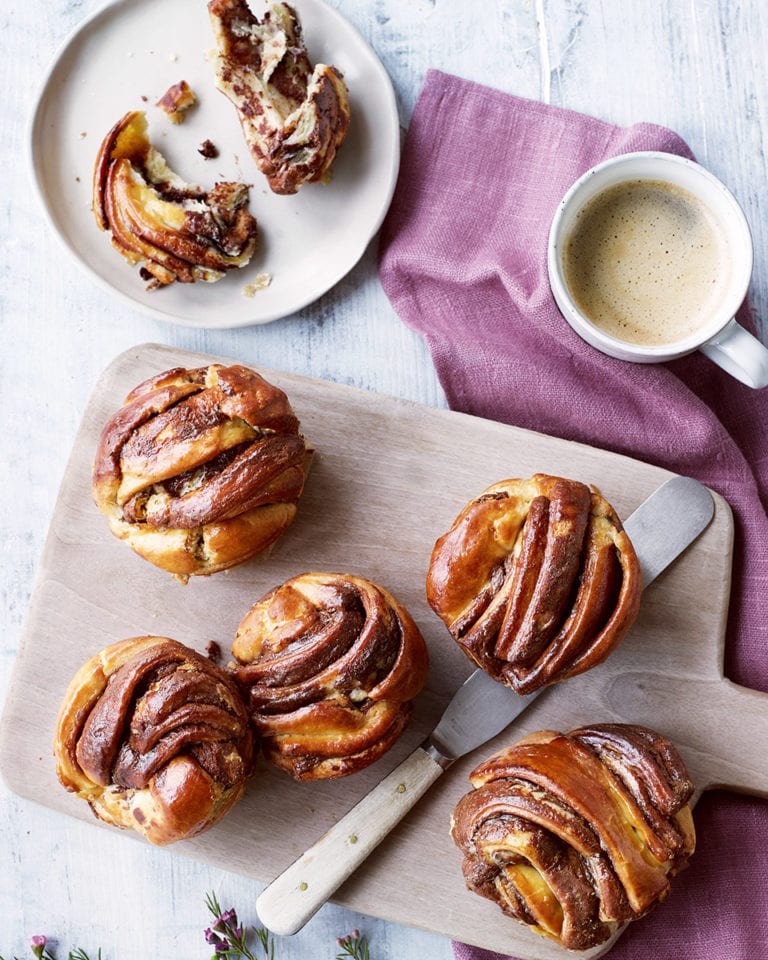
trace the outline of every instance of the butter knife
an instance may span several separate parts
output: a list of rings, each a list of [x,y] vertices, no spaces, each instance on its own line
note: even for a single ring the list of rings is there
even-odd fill
[[[304,926],[454,761],[501,733],[541,691],[522,696],[477,669],[459,688],[427,740],[411,754],[262,892],[257,901],[257,912],[262,923],[276,935],[292,935]],[[693,478],[674,477],[662,485],[623,523],[640,561],[644,589],[686,549],[709,524],[715,509],[710,492]]]

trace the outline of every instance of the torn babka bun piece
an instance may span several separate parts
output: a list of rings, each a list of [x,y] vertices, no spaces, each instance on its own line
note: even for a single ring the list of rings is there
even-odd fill
[[[131,264],[141,264],[140,274],[151,290],[177,282],[218,281],[229,271],[245,266],[257,248],[258,238],[257,222],[248,210],[249,188],[245,183],[219,182],[209,191],[187,183],[169,168],[164,158],[149,141],[145,113],[134,111],[126,114],[104,138],[96,160],[93,187],[93,209],[96,222],[101,230],[110,232],[112,245]]]
[[[447,533],[435,543],[427,576],[427,600],[470,659],[494,678],[523,695],[578,674],[602,662],[622,640],[637,617],[642,589],[640,566],[633,547],[615,511],[596,488],[573,480],[538,474],[529,479],[513,479],[494,484],[467,505]]]
[[[405,729],[412,715],[412,702],[428,678],[428,653],[422,635],[406,609],[384,588],[364,578],[347,574],[311,572],[290,579],[258,600],[241,622],[232,647],[235,675],[246,699],[266,757],[298,780],[314,780],[343,777],[365,768],[389,750]]]
[[[215,364],[194,369],[174,368],[137,385],[107,423],[102,432],[93,467],[93,493],[96,504],[108,518],[111,531],[144,558],[185,582],[189,576],[210,574],[234,566],[270,547],[294,520],[313,450],[299,432],[299,423],[285,393],[247,367]]]
[[[193,90],[186,81],[182,80],[168,88],[155,104],[163,111],[171,122],[178,125],[184,122],[187,113],[197,102],[197,98]]]
[[[333,66],[319,64],[312,68],[304,43],[301,26],[294,9],[286,3],[270,2],[261,20],[253,14],[245,0],[210,0],[208,8],[218,51],[215,62],[216,84],[236,109],[249,151],[274,193],[294,195],[302,184],[326,179],[337,152],[347,133],[350,117],[348,91],[341,73]]]
[[[90,658],[72,678],[58,714],[54,745],[58,778],[65,788],[88,802],[95,816],[108,824],[135,830],[153,843],[162,845],[199,835],[220,820],[240,798],[253,768],[255,738],[239,690],[229,675],[205,657],[185,645],[166,637],[140,636],[118,642]]]
[[[684,868],[695,847],[695,834],[689,802],[694,789],[681,758],[670,741],[646,727],[624,724],[586,726],[566,734],[549,731],[534,733],[479,765],[469,776],[474,789],[459,801],[452,816],[451,835],[463,854],[463,871],[468,889],[497,903],[507,915],[571,950],[585,950],[603,943],[622,925],[643,916],[670,893],[670,878]]]

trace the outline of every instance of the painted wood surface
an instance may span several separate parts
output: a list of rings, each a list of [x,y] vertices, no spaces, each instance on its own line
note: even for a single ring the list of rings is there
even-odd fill
[[[5,448],[0,467],[4,495],[0,523],[4,625],[0,641],[0,697],[6,693],[59,484],[87,401],[102,369],[121,351],[145,340],[237,358],[244,362],[362,387],[440,407],[445,404],[424,344],[399,321],[383,294],[376,275],[375,243],[348,277],[311,307],[265,328],[212,332],[170,327],[114,302],[71,263],[45,226],[25,166],[26,123],[41,74],[66,34],[98,5],[96,0],[10,0],[2,14],[4,56],[0,60],[4,251],[0,279],[0,404]],[[651,0],[621,4],[601,0],[487,0],[473,5],[457,0],[331,0],[371,43],[392,76],[406,126],[426,68],[435,67],[527,97],[546,100],[625,125],[642,119],[669,125],[685,137],[700,160],[726,181],[746,210],[758,252],[751,291],[765,341],[768,330],[768,267],[760,253],[768,247],[768,162],[765,155],[768,9],[758,0],[660,4]],[[223,902],[236,904],[247,921],[261,884],[186,857],[155,850],[18,797],[1,786],[0,795],[0,955],[23,954],[29,934],[59,935],[62,946],[103,947],[105,960],[150,956],[208,956],[201,932],[208,923],[203,904],[205,890],[215,889]],[[336,936],[356,926],[371,936],[377,958],[451,957],[448,940],[328,906],[301,935],[280,945],[281,958],[334,956]]]

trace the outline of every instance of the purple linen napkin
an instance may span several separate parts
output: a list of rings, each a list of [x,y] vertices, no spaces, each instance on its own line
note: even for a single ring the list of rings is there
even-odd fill
[[[645,123],[623,129],[577,113],[512,96],[430,70],[416,106],[405,145],[396,195],[380,236],[380,275],[385,291],[402,320],[425,337],[451,408],[616,451],[701,480],[729,500],[736,521],[733,579],[725,673],[737,683],[767,691],[768,682],[768,389],[757,392],[735,381],[699,353],[664,365],[630,364],[604,356],[581,341],[560,316],[549,289],[546,266],[547,235],[557,204],[570,184],[585,170],[609,156],[636,150],[660,150],[692,156],[688,147],[673,131]],[[768,956],[768,803],[726,793],[704,795],[695,812],[700,847],[663,908],[628,929],[611,953],[612,960],[752,960]],[[455,943],[456,960],[488,960],[493,954]],[[739,320],[754,331],[747,306]]]

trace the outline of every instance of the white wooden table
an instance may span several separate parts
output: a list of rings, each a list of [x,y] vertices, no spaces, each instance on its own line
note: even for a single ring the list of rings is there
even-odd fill
[[[8,684],[21,627],[58,486],[80,417],[97,376],[115,355],[134,344],[151,341],[240,359],[244,362],[349,384],[438,406],[445,402],[424,344],[398,320],[382,291],[376,273],[375,242],[352,272],[317,303],[272,325],[228,331],[193,330],[157,322],[110,298],[73,264],[47,229],[31,187],[25,157],[26,122],[42,72],[62,40],[97,5],[96,0],[9,0],[2,19],[0,152],[4,254],[0,267],[2,459],[2,591],[6,621],[0,637],[0,701]],[[761,253],[768,247],[768,159],[762,147],[768,135],[767,64],[768,8],[759,1],[695,3],[519,0],[330,0],[372,44],[392,77],[406,127],[426,69],[431,66],[514,93],[589,112],[621,125],[646,120],[674,127],[690,144],[701,162],[726,181],[743,205],[754,234],[757,255],[752,290],[764,340],[768,331],[768,267]],[[94,955],[100,945],[105,960],[210,956],[202,932],[209,923],[204,894],[214,889],[224,906],[235,905],[244,923],[254,923],[258,884],[67,818],[20,799],[0,785],[0,956],[29,956],[28,936],[42,933],[59,940],[61,956],[78,944]],[[449,958],[452,952],[448,940],[327,906],[298,937],[278,944],[281,959],[336,956],[335,938],[357,927],[370,937],[374,958]]]

